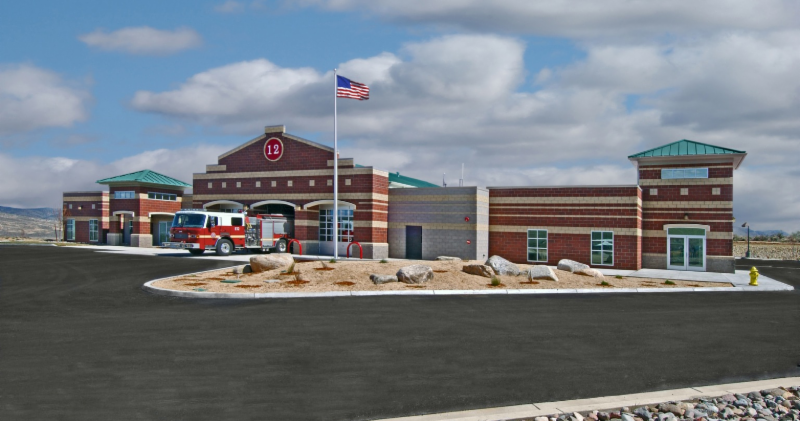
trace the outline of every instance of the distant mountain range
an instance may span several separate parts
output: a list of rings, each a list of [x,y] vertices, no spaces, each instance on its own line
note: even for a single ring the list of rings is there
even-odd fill
[[[5,213],[15,215],[37,218],[48,219],[52,217],[52,212],[58,208],[31,208],[25,209],[10,207],[0,206],[0,213]]]
[[[770,236],[775,235],[781,233],[786,236],[790,234],[783,230],[756,230],[750,229],[750,237],[759,236]],[[747,236],[747,229],[737,225],[734,229],[734,234],[745,237]]]
[[[41,208],[25,209],[0,206],[0,237],[21,237],[24,229],[24,237],[39,238],[55,238],[55,233],[52,218],[53,208]]]

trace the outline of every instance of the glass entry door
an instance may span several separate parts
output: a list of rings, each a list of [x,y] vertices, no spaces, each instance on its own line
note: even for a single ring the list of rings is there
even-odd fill
[[[668,243],[667,268],[673,270],[682,270],[705,271],[706,249],[706,240],[705,236],[668,236],[667,241]]]
[[[159,232],[158,235],[158,244],[156,244],[160,246],[164,243],[169,241],[169,231],[171,222],[167,221],[160,221],[158,227]]]

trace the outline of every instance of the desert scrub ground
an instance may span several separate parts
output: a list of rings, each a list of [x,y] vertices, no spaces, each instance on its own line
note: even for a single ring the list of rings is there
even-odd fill
[[[387,263],[344,261],[325,264],[332,269],[326,270],[320,262],[299,262],[294,265],[295,274],[286,274],[277,269],[257,274],[252,273],[239,275],[234,274],[231,268],[191,275],[178,276],[157,281],[152,286],[174,290],[220,292],[314,292],[337,291],[377,291],[422,289],[435,290],[515,289],[649,288],[710,287],[731,287],[730,283],[694,282],[673,280],[671,284],[665,284],[665,279],[659,279],[607,276],[604,281],[610,285],[601,285],[601,280],[554,269],[560,281],[542,280],[528,281],[527,276],[498,276],[502,286],[493,287],[489,278],[463,273],[460,268],[467,264],[483,264],[477,261],[427,261],[423,262],[391,261]],[[400,267],[421,263],[434,269],[434,280],[421,285],[409,285],[399,282],[376,285],[369,278],[370,273],[394,275]],[[530,265],[518,265],[522,271]],[[237,279],[239,283],[228,283]]]
[[[800,260],[800,243],[758,242],[750,241],[751,258],[762,259]],[[747,250],[747,241],[738,241],[734,243],[734,257],[744,257]]]

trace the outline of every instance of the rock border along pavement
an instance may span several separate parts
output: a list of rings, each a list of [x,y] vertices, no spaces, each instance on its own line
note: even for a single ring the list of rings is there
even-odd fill
[[[697,387],[633,394],[530,404],[385,419],[376,421],[489,421],[513,420],[556,421],[729,421],[797,421],[800,416],[800,376],[775,379]]]
[[[605,288],[587,289],[514,289],[470,290],[402,290],[380,291],[354,291],[304,292],[247,293],[227,293],[184,291],[173,290],[152,286],[155,282],[166,279],[220,270],[226,268],[217,268],[211,270],[184,274],[155,279],[143,284],[142,289],[156,295],[172,296],[188,298],[235,299],[299,298],[334,297],[383,296],[404,296],[413,295],[424,296],[447,295],[533,295],[568,294],[635,293],[670,293],[693,292],[752,292],[775,291],[789,291],[795,289],[791,286],[783,284],[778,287],[758,287],[758,289],[750,289],[746,286],[722,287],[664,288],[619,288],[609,289]],[[230,268],[243,266],[239,264]]]

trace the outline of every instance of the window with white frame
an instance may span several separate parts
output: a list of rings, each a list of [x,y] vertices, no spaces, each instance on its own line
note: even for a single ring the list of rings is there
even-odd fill
[[[177,195],[175,194],[163,193],[153,192],[149,192],[148,195],[148,199],[156,200],[175,201],[177,200]]]
[[[115,191],[114,194],[114,198],[117,199],[134,199],[135,197],[135,192],[133,191]]]
[[[527,245],[528,261],[540,262],[544,262],[548,261],[548,231],[539,229],[527,229]]]
[[[89,221],[89,240],[90,242],[94,242],[98,241],[99,237],[99,229],[98,220],[94,219],[90,220]]]
[[[74,241],[75,239],[75,220],[73,219],[67,219],[66,222],[66,238],[64,239]]]
[[[353,217],[354,213],[352,209],[339,209],[339,223],[338,242],[349,243],[353,241]],[[333,209],[321,209],[319,212],[319,241],[333,241],[334,224]]]
[[[614,264],[613,247],[614,249],[614,236],[612,231],[592,231],[591,236],[591,265],[608,265],[610,266]]]
[[[661,179],[681,179],[704,178],[708,178],[708,168],[684,168],[680,169],[661,169]]]

